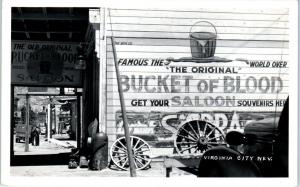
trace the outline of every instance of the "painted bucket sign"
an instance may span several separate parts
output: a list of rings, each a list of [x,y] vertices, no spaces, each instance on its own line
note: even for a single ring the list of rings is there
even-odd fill
[[[219,11],[212,8],[188,10],[160,10],[136,9],[132,10],[118,9],[110,10],[107,36],[114,35],[122,86],[130,129],[136,135],[140,135],[155,147],[164,146],[172,141],[172,136],[179,126],[188,121],[195,119],[208,121],[226,133],[230,130],[242,130],[249,122],[261,119],[279,117],[289,93],[289,41],[288,10],[260,9],[247,9],[243,10],[229,9]],[[116,137],[124,135],[120,109],[120,104],[110,38],[107,39],[105,76],[106,80],[105,103],[107,131],[110,140],[114,141]],[[215,50],[213,56],[205,57],[192,55],[191,51],[190,36],[191,27],[199,21],[206,21],[214,25],[217,32]],[[207,25],[201,24],[201,29]]]

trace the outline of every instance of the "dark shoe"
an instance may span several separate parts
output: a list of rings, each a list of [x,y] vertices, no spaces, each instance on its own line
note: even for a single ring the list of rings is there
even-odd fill
[[[69,162],[68,167],[70,169],[76,169],[78,166],[77,162],[73,159],[72,158]]]

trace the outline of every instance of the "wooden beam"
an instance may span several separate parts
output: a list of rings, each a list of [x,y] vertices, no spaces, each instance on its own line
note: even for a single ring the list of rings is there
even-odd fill
[[[51,33],[49,31],[49,25],[47,20],[47,27],[46,25],[47,30],[46,35],[48,40],[49,39],[51,38]]]
[[[118,59],[115,46],[114,38],[112,35],[111,40],[113,52],[115,69],[117,80],[119,96],[120,100],[121,110],[122,112],[123,126],[125,134],[125,136],[127,151],[128,158],[130,171],[130,176],[132,177],[136,177],[136,168],[134,164],[133,155],[132,149],[130,141],[130,135],[129,131],[128,120],[126,114],[126,110],[123,92],[121,84],[120,74],[119,70]]]
[[[21,7],[17,7],[18,13],[22,15],[22,11]]]
[[[31,30],[26,30],[28,31],[22,30],[13,30],[10,32],[17,33],[26,33],[24,32],[31,33],[63,33],[61,34],[66,33],[70,33],[70,31],[57,31],[59,30],[55,31],[56,30],[49,31],[45,31]],[[72,33],[82,33],[79,31],[72,31]]]
[[[46,17],[47,17],[47,9],[46,8],[42,8],[43,15]],[[51,36],[50,32],[46,32],[47,39],[50,39],[51,37]],[[48,19],[46,19],[47,25],[46,24],[47,30],[49,30],[49,26]]]
[[[24,21],[23,19],[24,31],[27,39],[30,39],[30,36],[28,31],[27,30],[27,26]]]
[[[75,94],[66,94],[64,95],[54,94],[46,92],[29,92],[31,93],[21,94],[16,94],[19,96],[24,96],[28,95],[33,96],[71,96],[69,97],[74,96],[78,96],[74,93]],[[75,98],[74,99],[75,101]]]
[[[51,32],[63,32],[70,33],[68,32],[78,33],[82,33],[83,36],[86,36],[83,34],[86,34],[86,29],[85,24],[83,25],[82,23],[81,27],[75,26],[71,26],[67,24],[64,25],[66,26],[60,25],[53,25],[55,26],[47,25],[42,25],[39,27],[29,25],[25,24],[26,25],[24,28],[24,24],[20,25],[12,25],[12,29],[11,27],[12,32],[44,32],[42,33]],[[46,24],[45,22],[44,24]],[[85,39],[84,37],[83,39]]]
[[[47,13],[47,16],[44,15],[40,13],[27,13],[19,14],[13,13],[12,16],[12,20],[66,20],[77,21],[81,21],[88,20],[88,15],[71,15],[68,13],[50,13],[52,14]]]
[[[26,38],[29,39],[30,39],[30,36],[28,32],[25,32]]]
[[[73,8],[69,8],[69,15],[73,15]]]
[[[47,16],[47,12],[46,8],[42,8],[43,15],[46,16]]]
[[[69,8],[69,15],[72,16],[73,16],[73,8]],[[69,34],[69,38],[71,41],[73,33],[71,31]],[[72,21],[69,22],[72,23]]]
[[[47,39],[51,39],[51,33],[49,32],[46,33]]]
[[[91,30],[91,25],[89,24],[88,23],[87,28],[85,34],[85,41],[89,41]]]
[[[27,39],[30,39],[30,35],[29,34],[26,30],[27,30],[27,27],[25,23],[24,19],[22,19],[20,20],[24,23],[23,24],[25,31],[22,33],[25,33]],[[22,17],[23,13],[23,12],[21,8],[19,7],[17,7],[17,8],[19,15],[21,15]]]

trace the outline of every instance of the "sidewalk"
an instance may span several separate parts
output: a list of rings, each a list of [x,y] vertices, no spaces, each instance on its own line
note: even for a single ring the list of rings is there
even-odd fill
[[[33,146],[29,143],[29,152],[24,151],[25,147],[25,143],[15,143],[14,146],[15,154],[14,163],[10,171],[12,176],[41,176],[64,177],[68,176],[73,177],[87,177],[91,176],[104,177],[130,177],[130,171],[118,170],[114,167],[104,169],[100,171],[94,171],[84,168],[68,169],[68,165],[69,155],[71,151],[71,147],[75,147],[76,143],[75,141],[65,140],[62,141],[54,139],[50,139],[50,141],[46,141],[45,137],[40,137],[40,146]],[[166,169],[163,164],[163,160],[161,156],[153,158],[153,159],[150,165],[152,167],[147,169],[141,170],[137,170],[137,177],[166,177]],[[196,175],[177,168],[173,168],[172,172],[170,173],[170,177],[196,177]],[[168,150],[169,149],[152,149],[152,155],[169,155],[172,153],[172,149]],[[69,144],[69,147],[64,146]],[[60,137],[54,137],[58,139]]]
[[[67,145],[69,145],[69,147],[63,146],[59,144],[54,141],[46,141],[46,138],[42,136],[40,136],[40,142],[39,146],[34,146],[31,144],[29,144],[29,151],[27,152],[25,152],[25,143],[16,143],[14,140],[14,155],[34,155],[53,154],[66,153],[71,152],[71,147],[75,147],[76,145],[76,140],[60,141]],[[56,134],[55,138],[59,138],[58,134],[57,136]]]
[[[36,176],[59,177],[88,177],[94,176],[101,177],[130,177],[130,172],[128,171],[115,170],[107,168],[100,171],[93,171],[86,168],[82,169],[78,167],[77,169],[68,169],[68,165],[55,165],[53,166],[15,166],[11,167],[11,175],[16,176],[32,176],[36,177]],[[137,170],[137,177],[166,177],[166,171],[163,165],[163,162],[151,162],[151,168],[143,170]],[[191,177],[196,178],[196,175],[182,170],[177,168],[173,168],[172,173],[171,171],[170,177]]]

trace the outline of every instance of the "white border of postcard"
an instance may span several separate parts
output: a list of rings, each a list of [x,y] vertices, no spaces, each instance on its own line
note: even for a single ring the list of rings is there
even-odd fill
[[[242,0],[238,1],[226,0],[150,0],[122,0],[106,0],[108,1],[100,0],[45,0],[41,1],[37,0],[3,0],[2,11],[2,41],[1,74],[1,142],[1,184],[9,186],[104,186],[160,186],[164,185],[181,186],[185,186],[189,185],[194,186],[263,186],[297,186],[298,148],[298,141],[297,137],[298,133],[298,62],[298,0],[280,0],[266,1]],[[290,10],[290,64],[290,106],[289,115],[290,119],[289,156],[289,178],[192,178],[179,177],[169,178],[135,178],[119,177],[120,178],[102,177],[18,177],[10,175],[10,142],[10,133],[10,99],[10,77],[11,29],[11,7],[50,7],[54,7],[58,6],[63,7],[102,7],[125,8],[145,8],[176,9],[176,7],[193,9],[205,7],[214,8],[253,8],[257,7],[276,8],[284,7]]]

